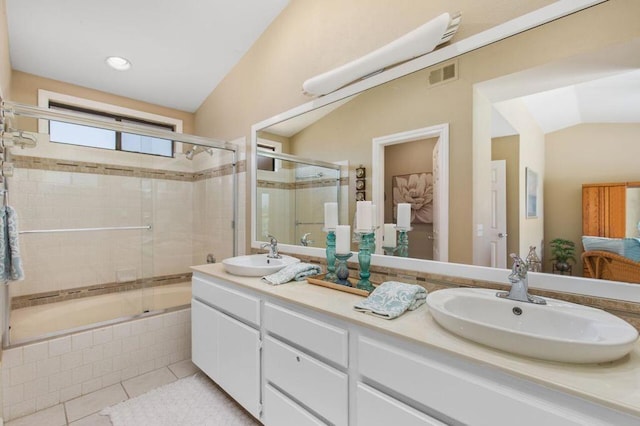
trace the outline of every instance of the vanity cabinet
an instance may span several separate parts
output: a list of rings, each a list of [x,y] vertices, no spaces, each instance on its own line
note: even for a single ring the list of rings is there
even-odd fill
[[[212,281],[194,278],[192,288],[192,361],[249,412],[258,419],[260,414],[260,351],[261,341],[259,327],[259,299],[228,289]]]
[[[353,317],[364,321],[345,318],[345,312],[351,312],[340,307],[341,316],[313,305],[313,297],[302,297],[298,303],[290,300],[305,293],[304,284],[292,285],[289,300],[287,287],[268,287],[261,293],[259,284],[247,289],[228,280],[196,273],[193,280],[192,320],[193,340],[193,362],[266,426],[315,426],[319,425],[356,426],[433,426],[466,424],[473,425],[612,425],[623,426],[640,424],[639,418],[553,388],[473,359],[475,344],[460,342],[460,353],[453,353],[405,336],[401,324],[420,327],[414,320],[390,322],[372,317]],[[425,324],[424,334],[429,334],[436,324]],[[524,370],[537,361],[523,359]],[[351,305],[355,299],[343,299]],[[472,352],[466,355],[465,348]]]
[[[348,333],[346,329],[334,326],[316,318],[267,302],[264,309],[264,328],[267,335],[264,341],[263,356],[264,376],[267,383],[273,387],[280,389],[295,400],[290,405],[297,407],[303,406],[308,408],[308,415],[318,421],[324,419],[333,425],[348,425],[348,375],[342,371],[348,364]],[[265,403],[265,412],[268,418],[271,407]],[[266,424],[281,425],[276,422],[267,422]]]

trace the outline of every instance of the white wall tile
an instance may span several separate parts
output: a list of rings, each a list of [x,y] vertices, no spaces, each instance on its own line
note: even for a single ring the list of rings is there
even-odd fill
[[[2,356],[2,369],[15,367],[23,364],[23,347],[14,348],[8,349],[3,351]]]
[[[46,409],[54,406],[60,403],[60,392],[56,391],[48,394],[37,397],[36,402],[36,410],[38,411]]]
[[[76,351],[87,348],[93,345],[93,334],[90,330],[86,332],[80,333],[72,335],[72,350]]]
[[[113,327],[107,327],[93,331],[93,344],[96,345],[109,342],[113,339]]]
[[[58,356],[53,357],[37,361],[36,366],[36,373],[38,377],[43,377],[52,375],[61,371],[61,358]]]
[[[36,363],[30,363],[14,367],[10,369],[10,385],[13,386],[25,383],[34,380],[36,376]]]
[[[113,337],[115,338],[119,338],[126,337],[131,335],[131,322],[124,322],[126,323],[117,324],[113,326]]]
[[[8,407],[7,413],[8,419],[11,419],[28,415],[34,413],[36,410],[36,399],[30,399],[14,405]]]
[[[61,362],[61,371],[67,371],[82,365],[83,361],[83,355],[81,351],[75,351],[64,354],[60,356]]]
[[[49,391],[52,392],[68,387],[72,382],[72,370],[64,371],[49,376]]]
[[[62,355],[71,351],[71,336],[66,336],[64,337],[58,338],[48,341],[49,347],[49,355],[52,356]]]
[[[60,389],[60,401],[63,402],[76,398],[82,395],[81,388],[81,384],[73,384],[75,385],[68,386]]]

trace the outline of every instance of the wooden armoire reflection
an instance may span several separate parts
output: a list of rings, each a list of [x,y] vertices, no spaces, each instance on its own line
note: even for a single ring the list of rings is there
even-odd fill
[[[623,182],[621,183],[609,183],[583,184],[582,191],[583,225],[583,235],[590,236],[596,236],[614,238],[624,238],[626,233],[626,212],[627,188],[640,186],[640,182]]]

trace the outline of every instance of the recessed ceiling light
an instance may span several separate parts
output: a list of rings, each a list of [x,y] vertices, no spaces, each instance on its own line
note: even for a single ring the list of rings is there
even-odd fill
[[[117,56],[111,56],[106,58],[106,63],[112,68],[119,71],[123,71],[127,70],[131,68],[131,64],[130,61],[125,58]]]

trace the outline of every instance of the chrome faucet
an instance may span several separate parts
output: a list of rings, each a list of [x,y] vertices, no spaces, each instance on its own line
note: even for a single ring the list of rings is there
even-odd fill
[[[300,243],[301,241],[302,246],[308,246],[314,242],[314,241],[309,238],[311,234],[312,233],[305,233],[301,238]]]
[[[278,242],[276,238],[275,237],[271,235],[267,235],[267,237],[271,240],[267,243],[265,243],[261,245],[262,250],[263,249],[269,246],[269,252],[267,255],[268,258],[281,258],[281,255],[279,255],[278,250],[278,245],[277,247]]]
[[[508,277],[511,284],[511,288],[509,292],[500,292],[496,293],[496,297],[506,298],[512,300],[537,304],[541,305],[545,305],[546,301],[539,297],[528,294],[528,264],[513,252],[510,256],[514,261],[511,274]]]

